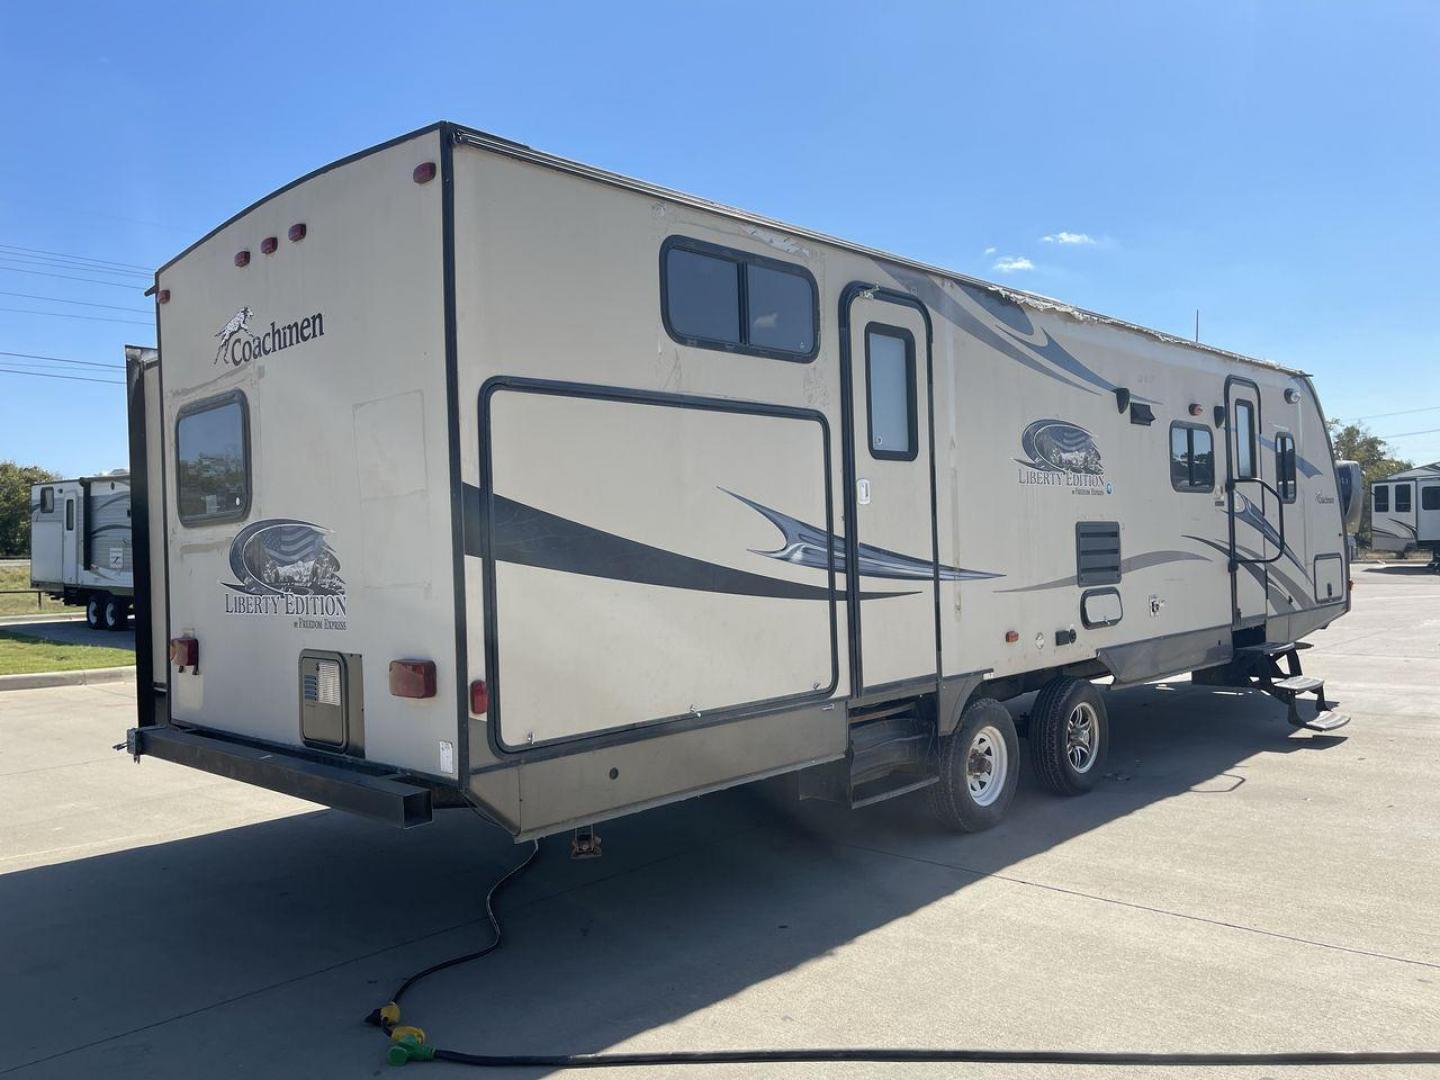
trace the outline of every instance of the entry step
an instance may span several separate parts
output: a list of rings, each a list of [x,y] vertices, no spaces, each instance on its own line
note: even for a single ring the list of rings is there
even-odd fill
[[[1295,694],[1301,694],[1320,690],[1324,685],[1324,679],[1311,676],[1298,675],[1274,681],[1272,685],[1275,689]]]
[[[1312,642],[1274,642],[1268,641],[1258,644],[1238,647],[1234,651],[1238,654],[1277,656],[1294,651],[1312,648]]]
[[[1350,716],[1331,710],[1327,710],[1318,714],[1309,721],[1304,721],[1297,725],[1314,731],[1327,732],[1344,726],[1350,722]]]

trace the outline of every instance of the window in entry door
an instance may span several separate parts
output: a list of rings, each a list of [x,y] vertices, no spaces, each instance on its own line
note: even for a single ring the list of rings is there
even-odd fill
[[[1236,478],[1255,478],[1255,460],[1253,407],[1249,401],[1236,401],[1235,409]]]
[[[902,328],[873,323],[866,326],[866,372],[868,431],[870,455],[878,459],[914,460],[917,456],[917,432],[914,337],[910,332]]]

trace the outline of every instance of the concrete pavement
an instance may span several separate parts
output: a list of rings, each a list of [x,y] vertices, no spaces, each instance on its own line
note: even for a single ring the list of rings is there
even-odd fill
[[[133,625],[121,631],[111,631],[91,628],[83,620],[83,615],[39,615],[28,618],[7,619],[0,623],[0,631],[27,635],[62,644],[87,645],[135,650],[135,638]]]
[[[1040,793],[1028,777],[1004,826],[969,838],[942,833],[913,798],[858,812],[792,801],[784,780],[660,809],[603,827],[605,858],[571,863],[563,837],[543,842],[540,862],[501,899],[507,947],[482,961],[435,976],[407,997],[406,1016],[440,1044],[480,1052],[879,1044],[1173,1050],[1404,1049],[1440,1046],[1440,582],[1417,567],[1377,566],[1358,571],[1357,611],[1319,636],[1305,660],[1355,722],[1331,737],[1289,730],[1282,706],[1263,696],[1170,683],[1110,693],[1114,740],[1105,784],[1079,800]],[[358,1022],[406,973],[486,941],[481,900],[490,880],[525,852],[463,810],[406,834],[160,761],[135,765],[109,748],[133,721],[132,688],[121,685],[11,692],[0,698],[0,1008],[12,1021],[0,1049],[0,1073],[19,1077],[372,1076],[384,1072],[382,1039]],[[1216,1077],[1219,1071],[853,1065],[636,1070],[637,1076]],[[1440,1069],[1266,1070],[1225,1076],[1440,1076]],[[459,1067],[428,1064],[426,1075],[466,1075]]]

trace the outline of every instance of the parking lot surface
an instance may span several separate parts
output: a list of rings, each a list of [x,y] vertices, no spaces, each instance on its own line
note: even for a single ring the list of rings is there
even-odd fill
[[[539,863],[501,899],[507,944],[490,958],[434,976],[406,998],[406,1016],[440,1045],[484,1053],[876,1045],[1179,1051],[1440,1048],[1440,581],[1417,567],[1357,567],[1356,611],[1320,635],[1304,661],[1354,722],[1329,737],[1288,728],[1281,705],[1262,695],[1171,682],[1109,693],[1114,742],[1103,785],[1079,800],[1044,795],[1026,775],[1006,823],[989,833],[957,837],[932,825],[919,798],[857,811],[793,800],[784,780],[694,800],[603,826],[604,858],[573,863],[565,836],[543,841]],[[20,1077],[353,1077],[385,1074],[383,1039],[360,1021],[404,975],[487,940],[481,901],[490,881],[527,851],[463,810],[405,834],[165,762],[133,763],[110,748],[133,722],[133,687],[114,685],[13,692],[0,697],[0,1005],[8,1021],[0,1073]],[[623,1075],[705,1077],[1440,1076],[1440,1068],[1125,1070],[1013,1066],[798,1065],[635,1070]],[[435,1076],[484,1073],[439,1063],[407,1066]]]

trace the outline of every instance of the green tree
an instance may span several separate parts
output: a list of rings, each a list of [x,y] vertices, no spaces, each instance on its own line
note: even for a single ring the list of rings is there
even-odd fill
[[[1367,491],[1373,483],[1395,473],[1410,469],[1414,465],[1409,460],[1396,457],[1384,439],[1372,433],[1361,423],[1343,424],[1337,419],[1331,419],[1329,425],[1336,460],[1350,460],[1358,462],[1361,467],[1366,491],[1360,527],[1357,535],[1360,546],[1371,546],[1370,504]]]
[[[13,461],[0,461],[0,556],[28,556],[30,551],[31,489],[33,484],[56,479],[56,475],[39,466],[22,466]]]

